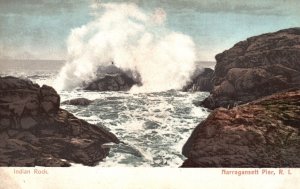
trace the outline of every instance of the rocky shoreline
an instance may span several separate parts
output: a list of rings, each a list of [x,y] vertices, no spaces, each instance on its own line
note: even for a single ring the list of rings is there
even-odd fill
[[[236,44],[230,49],[216,55],[216,61],[217,61],[212,78],[213,82],[213,88],[209,97],[202,102],[201,105],[210,109],[214,109],[220,107],[231,107],[253,101],[261,97],[270,95],[277,92],[291,88],[300,87],[300,66],[299,62],[300,58],[300,28],[291,28],[289,29],[281,30],[277,32],[265,34],[249,38]]]
[[[209,117],[198,125],[183,147],[182,154],[187,157],[181,167],[300,167],[300,41],[300,28],[292,28],[249,38],[235,45],[230,49],[216,56],[217,63],[214,70],[207,69],[192,78],[191,82],[184,87],[182,91],[203,91],[210,92],[210,96],[198,104],[213,110]],[[30,81],[8,76],[10,77],[0,77],[0,166],[49,166],[54,167],[69,166],[73,163],[78,163],[89,166],[95,166],[109,154],[109,147],[120,143],[119,139],[113,134],[100,125],[96,126],[77,118],[69,112],[60,108],[60,97],[52,87],[44,85],[40,87]],[[105,74],[85,86],[84,90],[101,91],[126,91],[136,84],[141,84],[117,69],[118,73]],[[82,98],[78,98],[63,102],[62,104],[81,106],[87,106],[94,101]]]
[[[207,119],[197,126],[188,140],[185,144],[182,152],[188,159],[183,163],[182,167],[300,167],[300,136],[299,138],[300,121],[300,28],[293,28],[271,33],[253,37],[238,43],[231,48],[216,56],[217,63],[212,78],[213,88],[210,92],[210,96],[198,104],[214,110]]]
[[[13,77],[0,77],[0,166],[49,166],[53,167],[62,166],[71,166],[71,163],[79,163],[84,165],[93,166],[105,158],[108,154],[109,148],[102,147],[103,144],[112,142],[116,144],[120,142],[115,135],[101,127],[90,124],[83,120],[77,118],[70,113],[60,108],[60,98],[56,91],[51,87],[44,85],[42,87],[29,81]]]
[[[237,106],[231,109],[219,108],[213,111],[208,118],[197,126],[183,148],[183,153],[188,159],[183,163],[182,167],[275,167],[300,167],[300,138],[299,134],[300,124],[300,90],[295,89],[293,90],[272,95],[244,105]]]

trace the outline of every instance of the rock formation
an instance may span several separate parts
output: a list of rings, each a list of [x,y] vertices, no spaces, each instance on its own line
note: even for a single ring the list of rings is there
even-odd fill
[[[213,109],[219,107],[232,107],[238,104],[242,104],[277,92],[291,88],[300,86],[300,28],[291,28],[273,33],[269,33],[249,38],[247,40],[237,43],[230,49],[216,56],[216,61],[217,61],[213,77],[214,86],[210,96],[203,101],[202,105],[208,108]]]
[[[93,101],[85,98],[77,98],[75,99],[67,100],[61,103],[61,104],[65,105],[69,105],[82,106],[86,106],[90,105]]]
[[[209,92],[212,90],[213,86],[212,80],[213,72],[215,72],[211,69],[209,68],[205,68],[202,70],[191,79],[193,80],[189,83],[184,87],[183,86],[183,91],[187,92],[188,91],[200,91]]]
[[[110,142],[120,143],[116,136],[101,127],[90,124],[83,120],[77,118],[71,114],[64,110],[60,109],[60,98],[56,91],[51,87],[45,85],[41,87],[28,80],[24,80],[12,77],[0,77],[0,166],[70,166],[70,163],[80,163],[86,165],[92,166],[96,164],[108,155],[109,149],[102,147],[103,144]]]
[[[87,84],[86,87],[84,87],[85,90],[98,91],[128,91],[133,85],[138,84],[138,83],[124,73],[119,73],[115,74],[107,74],[104,76],[92,82]]]
[[[216,109],[210,114],[208,118],[197,126],[183,148],[183,153],[188,159],[183,163],[182,167],[277,167],[300,167],[300,89],[296,89],[271,95],[244,105],[237,106],[231,109],[220,108]]]

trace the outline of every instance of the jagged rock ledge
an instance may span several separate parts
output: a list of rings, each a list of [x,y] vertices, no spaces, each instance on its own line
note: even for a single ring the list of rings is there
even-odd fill
[[[209,97],[202,102],[201,105],[210,109],[214,109],[220,107],[232,107],[239,104],[250,102],[259,98],[265,96],[291,88],[300,87],[300,28],[291,28],[289,29],[281,30],[277,32],[265,34],[249,38],[234,45],[231,49],[227,50],[220,54],[216,55],[216,64],[213,76],[213,84],[214,86]]]
[[[193,76],[191,81],[185,86],[183,87],[183,91],[187,92],[188,91],[192,92],[196,91],[211,92],[211,91],[213,88],[213,84],[212,80],[213,74],[214,71],[210,68],[204,68],[198,73],[197,73]]]
[[[70,166],[70,163],[79,163],[90,166],[94,166],[100,161],[108,155],[109,149],[101,146],[108,142],[120,143],[115,135],[101,127],[90,124],[83,120],[77,118],[68,112],[60,108],[60,98],[56,91],[51,87],[44,85],[42,87],[27,80],[20,79],[13,77],[0,77],[0,166]]]
[[[294,89],[289,91],[275,94],[244,105],[237,106],[231,109],[220,108],[216,109],[210,114],[208,118],[197,126],[183,148],[183,153],[188,159],[183,163],[182,167],[274,167],[300,167],[300,97],[300,89]]]

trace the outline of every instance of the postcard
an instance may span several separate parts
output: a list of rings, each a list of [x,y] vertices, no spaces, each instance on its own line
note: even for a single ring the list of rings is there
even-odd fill
[[[0,188],[185,188],[297,188],[300,176],[300,51],[300,4],[295,0],[244,1],[240,0],[155,0],[151,1],[141,0],[28,0],[24,1],[10,0],[0,0]]]

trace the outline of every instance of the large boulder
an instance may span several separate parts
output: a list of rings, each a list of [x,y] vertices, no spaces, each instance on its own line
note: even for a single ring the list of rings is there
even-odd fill
[[[214,71],[210,68],[203,68],[203,69],[193,76],[191,81],[185,86],[183,87],[183,91],[187,92],[188,91],[192,92],[197,91],[210,92],[213,88],[213,84],[212,80],[213,74]]]
[[[118,73],[114,74],[107,74],[87,84],[86,85],[84,88],[85,90],[98,91],[126,91],[130,90],[133,85],[138,84],[138,83],[126,74],[124,73]]]
[[[283,30],[273,33],[269,33],[249,38],[234,45],[231,49],[227,50],[220,54],[216,55],[216,64],[213,79],[214,86],[210,96],[203,101],[202,105],[208,108],[213,109],[219,107],[232,107],[238,104],[242,104],[277,92],[291,88],[300,86],[300,28],[292,28]]]
[[[60,109],[60,98],[56,91],[51,87],[43,85],[42,88],[28,80],[19,79],[14,77],[0,77],[0,166],[70,166],[72,162],[92,166],[96,164],[108,155],[109,149],[101,146],[110,142],[119,143],[117,137],[108,131],[101,127],[90,124],[83,120],[77,118],[71,114],[64,110]]]
[[[237,106],[231,109],[220,108],[216,109],[210,114],[208,118],[197,126],[183,148],[183,153],[188,159],[183,163],[182,167],[275,167],[300,167],[300,89],[275,94],[244,105]]]

